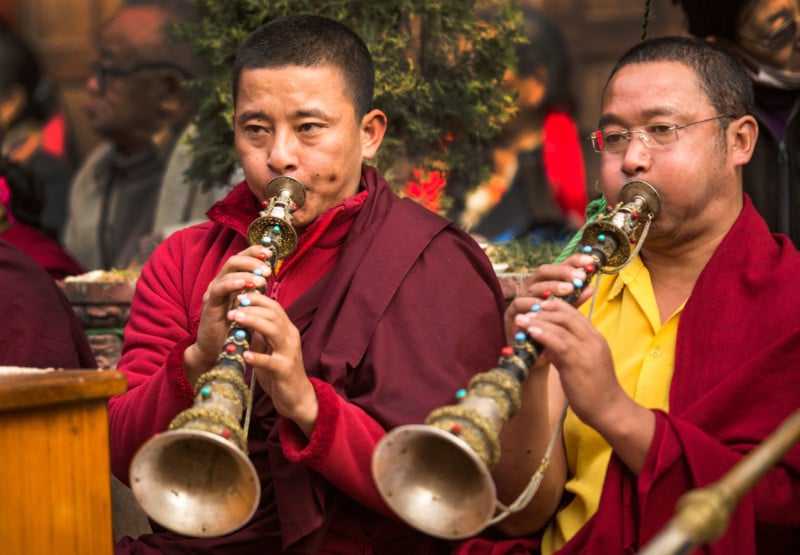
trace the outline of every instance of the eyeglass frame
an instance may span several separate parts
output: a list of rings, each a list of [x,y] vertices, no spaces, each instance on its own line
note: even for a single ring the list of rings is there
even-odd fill
[[[739,38],[758,45],[771,51],[782,49],[791,44],[791,42],[798,36],[798,26],[800,22],[800,14],[798,14],[793,17],[786,20],[787,21],[772,31],[764,38],[757,38],[744,35],[739,35]],[[791,40],[785,44],[778,46],[773,46],[771,43],[775,42],[776,37],[792,27],[794,27]]]
[[[97,60],[90,67],[90,76],[95,77],[99,91],[104,92],[109,77],[116,78],[128,77],[137,73],[148,71],[174,71],[180,73],[184,79],[189,79],[193,77],[192,73],[185,69],[175,64],[167,62],[149,62],[137,64],[124,68],[109,66],[105,66]]]
[[[608,150],[603,148],[604,138],[604,134],[602,130],[598,130],[594,132],[588,137],[591,141],[593,150],[597,153],[619,153],[625,151],[632,140],[635,133],[638,133],[646,146],[656,145],[663,146],[676,142],[679,138],[678,131],[698,124],[727,118],[736,119],[735,115],[718,115],[714,117],[695,121],[683,124],[667,125],[663,123],[657,123],[648,125],[633,129],[626,129],[611,132],[605,135],[619,135],[625,138],[625,142],[617,143],[625,146],[617,150]],[[652,131],[648,131],[648,128],[661,127],[666,125],[666,129],[657,135],[664,137],[671,133],[674,133],[674,139],[664,143],[660,143],[653,139]]]

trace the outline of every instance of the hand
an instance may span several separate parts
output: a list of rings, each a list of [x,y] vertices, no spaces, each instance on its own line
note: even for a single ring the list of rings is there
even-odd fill
[[[534,341],[538,342],[543,348],[542,357],[553,363],[558,371],[562,387],[571,407],[580,419],[591,426],[598,424],[599,420],[621,396],[628,398],[617,379],[608,343],[587,318],[571,305],[560,299],[542,300],[539,311],[516,315],[515,324],[526,331]]]
[[[256,289],[265,286],[271,272],[266,260],[272,255],[270,251],[260,246],[251,246],[228,259],[216,277],[210,283],[203,297],[203,304],[196,342],[184,352],[184,365],[190,381],[193,385],[199,376],[213,367],[221,350],[229,330],[228,312],[238,295],[250,284]],[[260,276],[253,273],[260,272]]]
[[[227,317],[241,326],[251,330],[253,334],[250,349],[244,353],[244,360],[253,366],[254,375],[263,389],[272,399],[274,405],[279,414],[294,421],[309,438],[313,432],[318,414],[318,403],[315,391],[306,373],[303,361],[300,333],[276,300],[257,293],[241,294],[240,299],[246,298],[247,306],[239,306],[228,313]]]
[[[535,269],[525,281],[522,294],[518,295],[509,305],[505,314],[505,328],[508,341],[512,343],[514,335],[520,328],[514,323],[515,315],[529,312],[532,307],[553,295],[561,297],[567,296],[575,290],[574,280],[586,281],[587,277],[586,266],[592,264],[593,260],[591,256],[584,254],[579,254],[568,257],[562,264],[544,264]],[[581,294],[576,303],[577,307],[592,295],[592,287],[587,287]]]
[[[606,340],[583,314],[573,306],[560,299],[549,299],[541,302],[539,311],[516,314],[514,322],[543,347],[542,358],[552,362],[558,372],[561,386],[573,411],[584,423],[598,431],[608,442],[617,454],[633,472],[639,474],[644,464],[655,430],[655,417],[652,411],[634,401],[624,390],[618,381],[610,349]]]

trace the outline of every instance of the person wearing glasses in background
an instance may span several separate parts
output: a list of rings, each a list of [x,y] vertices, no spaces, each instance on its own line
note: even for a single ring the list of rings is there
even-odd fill
[[[674,516],[677,502],[686,492],[712,484],[760,443],[800,406],[800,254],[784,234],[772,234],[742,188],[742,171],[751,157],[760,131],[752,111],[753,85],[741,63],[727,49],[696,37],[651,38],[632,47],[615,65],[602,92],[599,128],[590,138],[600,158],[600,185],[606,201],[614,206],[627,182],[638,180],[651,184],[660,194],[660,210],[638,252],[619,273],[599,276],[582,293],[578,308],[546,293],[570,294],[575,278],[585,281],[589,254],[571,254],[563,263],[543,265],[532,273],[524,291],[510,304],[505,317],[507,341],[522,330],[543,346],[540,360],[523,385],[521,410],[502,428],[502,457],[493,472],[500,501],[508,505],[522,492],[540,463],[566,399],[570,406],[542,485],[527,508],[456,548],[457,555],[498,555],[523,553],[601,555],[639,552]],[[800,538],[800,445],[795,445],[737,505],[721,538],[697,551],[709,555],[796,554]]]
[[[86,269],[126,268],[142,264],[154,246],[160,226],[177,224],[200,217],[216,199],[180,181],[164,180],[168,165],[195,113],[197,101],[185,80],[199,75],[205,69],[186,43],[173,39],[172,26],[184,22],[193,15],[193,1],[136,1],[128,0],[103,27],[99,35],[97,57],[87,82],[87,101],[85,107],[90,127],[105,140],[89,154],[77,172],[71,188],[64,244]]]
[[[744,168],[744,188],[773,231],[788,234],[796,246],[800,247],[800,116],[800,38],[798,34],[798,20],[800,9],[797,0],[672,0],[682,7],[689,33],[697,37],[718,42],[730,47],[745,65],[754,85],[756,107],[753,113],[759,124],[760,134],[751,162]]]

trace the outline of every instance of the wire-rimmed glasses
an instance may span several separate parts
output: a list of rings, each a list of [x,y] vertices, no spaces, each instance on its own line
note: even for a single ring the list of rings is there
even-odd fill
[[[618,153],[626,149],[633,136],[637,135],[645,145],[667,145],[678,140],[678,130],[684,129],[691,126],[724,118],[735,118],[731,115],[719,115],[714,117],[682,124],[657,123],[630,130],[626,129],[608,132],[598,131],[593,132],[590,137],[594,151],[600,153]]]

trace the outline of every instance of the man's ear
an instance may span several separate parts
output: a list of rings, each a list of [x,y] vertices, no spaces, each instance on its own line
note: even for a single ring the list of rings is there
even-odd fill
[[[733,163],[737,166],[742,166],[748,163],[752,156],[757,140],[759,131],[757,122],[752,116],[746,115],[731,122],[728,127],[727,134]]]
[[[197,107],[197,100],[193,92],[185,83],[186,77],[177,71],[168,71],[161,77],[159,85],[162,89],[162,93],[159,102],[162,114],[169,120],[168,125],[173,125],[182,126],[187,122],[195,115]]]
[[[369,159],[373,157],[381,144],[387,128],[388,123],[386,114],[379,109],[374,109],[363,116],[361,123],[361,135],[362,159]]]

